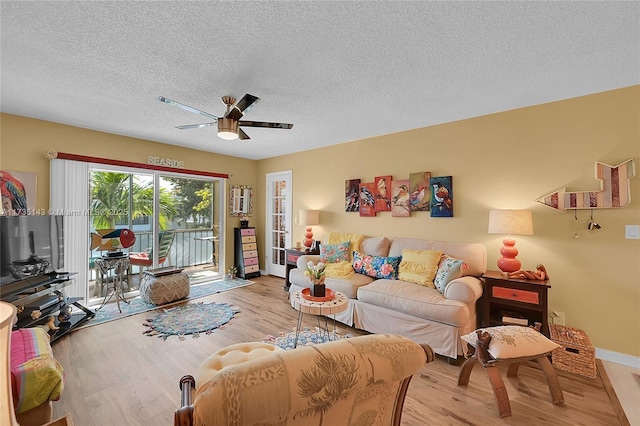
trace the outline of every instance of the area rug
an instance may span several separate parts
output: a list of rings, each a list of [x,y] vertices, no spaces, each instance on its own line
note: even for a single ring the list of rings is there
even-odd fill
[[[228,304],[224,303],[210,303],[198,302],[200,303],[182,305],[166,310],[152,318],[146,320],[144,325],[149,329],[143,332],[148,336],[153,336],[161,338],[164,340],[171,336],[178,336],[180,340],[184,340],[186,335],[190,335],[194,338],[199,338],[201,333],[210,334],[215,330],[228,323],[239,310]]]
[[[160,306],[144,302],[139,296],[128,300],[129,303],[119,303],[123,312],[119,312],[116,303],[109,303],[102,308],[96,311],[95,317],[91,319],[81,326],[75,329],[76,330],[119,319],[144,312],[160,308],[167,307],[189,300],[197,299],[206,296],[254,284],[252,281],[237,278],[231,279],[219,280],[201,284],[191,285],[189,297]]]
[[[332,330],[329,334],[330,339],[327,338],[327,334],[319,331],[317,327],[310,329],[307,327],[300,331],[298,338],[297,347],[309,346],[322,343],[333,340],[334,336]],[[289,350],[294,349],[295,337],[296,337],[295,328],[290,332],[280,332],[277,336],[269,335],[262,339],[264,342],[279,346],[280,347],[285,350]],[[339,330],[336,330],[335,340],[354,337],[352,334],[342,335]]]

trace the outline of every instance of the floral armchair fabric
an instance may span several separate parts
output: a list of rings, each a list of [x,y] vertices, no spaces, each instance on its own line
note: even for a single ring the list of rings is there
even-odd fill
[[[213,425],[360,425],[368,424],[399,425],[406,392],[413,374],[426,363],[434,360],[434,354],[430,347],[418,344],[402,336],[378,334],[352,338],[286,351],[265,349],[265,343],[234,345],[235,355],[224,349],[210,356],[201,366],[197,374],[197,387],[193,395],[193,407],[190,406],[191,391],[185,381],[189,376],[183,377],[183,407],[176,411],[176,424]],[[254,351],[260,351],[258,356],[250,355]],[[187,397],[186,408],[184,402],[185,392]]]

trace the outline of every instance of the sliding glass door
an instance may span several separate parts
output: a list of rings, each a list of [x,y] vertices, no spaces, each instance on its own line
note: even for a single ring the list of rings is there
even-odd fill
[[[221,258],[219,236],[221,212],[220,179],[195,177],[144,170],[134,170],[115,167],[102,166],[90,169],[90,252],[88,257],[89,273],[89,296],[95,303],[108,295],[108,278],[96,266],[96,260],[110,252],[120,251],[129,256],[129,264],[123,284],[125,293],[138,291],[142,274],[146,269],[162,267],[175,267],[183,269],[190,275],[192,282],[214,279],[220,276],[218,262]],[[130,246],[120,236],[120,243],[116,240],[122,229],[130,229],[135,235],[135,242]],[[115,230],[110,237],[106,235],[107,230]]]

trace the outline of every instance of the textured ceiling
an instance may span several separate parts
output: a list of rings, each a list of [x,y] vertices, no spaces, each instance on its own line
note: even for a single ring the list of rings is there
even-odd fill
[[[345,2],[312,1],[208,2],[15,2],[1,1],[1,111],[76,126],[251,159],[261,159],[349,141],[640,84],[640,2],[628,2]],[[219,116],[226,110],[220,99],[225,94],[239,98],[247,92],[262,98],[245,116],[245,120],[289,122],[295,124],[292,130],[244,128],[251,140],[226,141],[218,138],[214,127],[178,131],[174,126],[204,122],[205,118],[156,101],[162,95]]]

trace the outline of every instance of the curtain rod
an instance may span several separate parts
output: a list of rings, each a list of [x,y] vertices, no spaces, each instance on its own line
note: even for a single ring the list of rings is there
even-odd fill
[[[230,175],[222,173],[216,173],[190,169],[176,168],[158,165],[125,161],[121,160],[116,160],[98,157],[88,156],[61,152],[57,152],[49,149],[46,154],[47,158],[52,159],[60,159],[111,165],[138,168],[150,170],[163,171],[176,173],[197,175],[202,176],[228,179]]]

